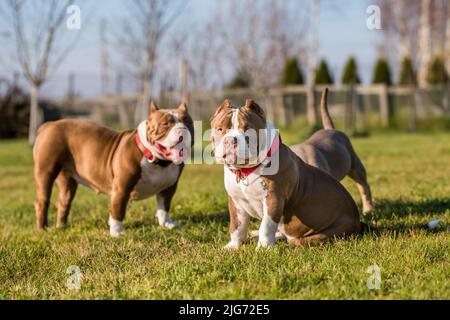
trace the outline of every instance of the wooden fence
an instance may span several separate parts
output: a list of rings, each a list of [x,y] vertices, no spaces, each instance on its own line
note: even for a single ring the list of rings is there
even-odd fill
[[[407,129],[415,130],[417,119],[450,116],[450,95],[448,86],[439,86],[423,88],[377,85],[357,85],[353,86],[329,86],[329,95],[328,104],[332,117],[343,124],[344,129],[348,132],[363,130],[375,124],[381,127],[389,127],[394,119],[400,115],[406,122]],[[312,97],[315,108],[315,119],[309,121],[312,126],[321,117],[318,113],[321,92],[325,86],[317,86],[313,88],[314,95],[308,95],[308,86],[290,86],[289,87],[269,89],[266,93],[245,89],[224,90],[219,92],[190,92],[188,98],[189,110],[194,119],[207,121],[225,98],[230,99],[233,105],[241,106],[248,97],[255,100],[265,109],[268,119],[282,126],[289,126],[294,118],[306,115],[306,109],[308,97]],[[72,111],[78,111],[95,121],[110,124],[115,122],[122,127],[131,127],[135,125],[134,115],[141,100],[139,96],[112,96],[75,101],[68,108]],[[182,99],[179,92],[167,92],[157,97],[158,104],[163,107],[176,107]]]

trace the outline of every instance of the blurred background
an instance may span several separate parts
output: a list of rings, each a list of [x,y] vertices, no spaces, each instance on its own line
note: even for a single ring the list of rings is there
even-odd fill
[[[265,109],[268,118],[282,128],[302,127],[311,130],[320,126],[318,107],[321,90],[326,86],[330,88],[329,109],[339,128],[354,136],[363,136],[378,130],[414,131],[419,130],[450,130],[450,102],[449,85],[450,59],[450,0],[256,0],[212,1],[196,0],[2,0],[0,7],[0,138],[27,138],[33,143],[36,129],[43,122],[67,117],[90,120],[119,129],[134,128],[146,115],[149,101],[153,98],[162,108],[175,107],[182,101],[187,101],[194,119],[207,121],[224,98],[230,98],[235,105],[241,105],[246,98],[254,98]]]

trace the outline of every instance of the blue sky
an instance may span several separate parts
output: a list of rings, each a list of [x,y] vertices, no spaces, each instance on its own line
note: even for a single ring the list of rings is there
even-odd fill
[[[343,65],[350,55],[354,55],[357,60],[361,76],[364,82],[369,82],[374,62],[377,57],[377,44],[381,38],[380,31],[368,30],[366,26],[367,15],[365,10],[371,1],[365,0],[321,0],[320,11],[319,36],[319,56],[327,60],[331,69],[339,81]],[[76,74],[76,89],[84,96],[97,96],[100,91],[100,60],[99,37],[99,24],[103,17],[113,22],[118,20],[123,10],[123,3],[119,0],[96,0],[94,5],[93,0],[88,0],[88,4],[95,7],[88,22],[84,19],[83,36],[76,47],[56,73],[44,88],[44,94],[58,97],[64,94],[66,87],[68,73],[72,72]],[[218,0],[190,0],[189,5],[178,23],[179,27],[189,27],[206,21],[208,14],[215,12]],[[309,0],[296,0],[305,2],[304,10],[309,10]],[[1,76],[12,77],[0,69]],[[3,49],[0,56],[6,54]],[[0,39],[0,44],[4,41]]]

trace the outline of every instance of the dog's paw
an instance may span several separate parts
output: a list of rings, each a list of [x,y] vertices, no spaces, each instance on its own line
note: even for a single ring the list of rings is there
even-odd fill
[[[168,220],[161,224],[159,225],[163,228],[167,230],[171,230],[175,228],[179,227],[179,223],[170,219],[168,219]]]
[[[123,230],[117,231],[119,230],[111,230],[110,228],[110,236],[113,238],[122,238],[120,237],[124,236],[125,232]]]
[[[124,235],[123,226],[123,222],[116,220],[110,217],[108,221],[108,223],[110,231],[110,236],[114,238],[119,238],[123,236]]]
[[[240,243],[236,241],[230,241],[227,245],[223,247],[223,249],[233,251],[231,250],[235,250],[239,249],[240,245]]]
[[[272,249],[275,245],[275,243],[267,242],[263,242],[259,241],[257,246],[256,249],[257,253],[259,251],[268,250]]]
[[[287,241],[287,238],[282,232],[278,231],[275,235],[275,240],[278,241]],[[250,232],[250,239],[254,241],[259,241],[259,232],[258,230],[254,230]]]

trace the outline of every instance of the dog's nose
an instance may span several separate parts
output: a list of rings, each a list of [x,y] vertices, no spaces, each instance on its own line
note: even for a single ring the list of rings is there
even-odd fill
[[[238,142],[238,141],[237,137],[227,137],[224,142],[227,146],[229,145],[236,146]]]

